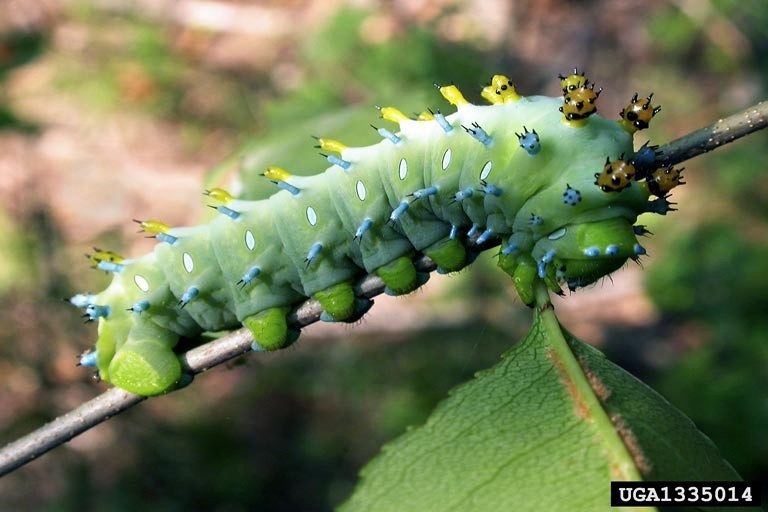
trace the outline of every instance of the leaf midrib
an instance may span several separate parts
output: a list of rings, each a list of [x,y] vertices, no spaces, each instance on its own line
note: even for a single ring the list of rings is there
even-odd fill
[[[573,403],[574,411],[581,406],[587,411],[586,421],[591,421],[595,428],[597,436],[605,448],[610,469],[621,471],[622,475],[616,475],[616,479],[620,478],[627,481],[642,481],[643,479],[632,456],[592,387],[584,371],[566,340],[559,322],[556,317],[545,285],[541,283],[536,290],[536,305],[540,317],[541,327],[545,332],[551,349],[558,361],[553,363],[557,366],[562,378],[570,382],[564,382],[565,386],[571,385],[573,391],[565,391],[574,401],[574,391],[581,404]],[[655,508],[632,510],[656,510]]]

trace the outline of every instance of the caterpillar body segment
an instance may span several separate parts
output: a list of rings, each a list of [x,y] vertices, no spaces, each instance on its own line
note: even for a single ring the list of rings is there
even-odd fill
[[[224,288],[228,289],[235,307],[235,315],[240,322],[261,311],[271,308],[287,306],[301,300],[305,297],[297,267],[286,260],[285,250],[281,244],[275,244],[277,234],[273,209],[268,201],[236,201],[233,205],[243,212],[242,218],[235,222],[222,217],[214,219],[210,225],[210,239],[216,261],[221,268]],[[286,191],[277,193],[287,201],[293,199],[293,195]]]
[[[174,387],[181,377],[181,367],[172,349],[180,338],[193,338],[205,331],[219,331],[245,325],[254,334],[254,350],[274,350],[289,345],[299,334],[287,324],[286,315],[309,296],[320,301],[323,321],[354,321],[367,311],[372,302],[355,297],[352,283],[367,272],[379,274],[391,294],[409,293],[428,279],[413,266],[414,253],[422,252],[433,258],[440,272],[458,271],[470,262],[467,246],[499,238],[503,242],[498,261],[525,303],[532,304],[535,281],[542,280],[557,293],[562,283],[573,289],[592,283],[646,252],[637,240],[636,216],[647,211],[665,213],[671,209],[662,195],[681,183],[679,170],[631,173],[632,135],[619,123],[593,115],[598,92],[581,73],[562,78],[565,97],[519,96],[507,77],[497,74],[483,93],[492,105],[478,106],[469,103],[455,86],[439,87],[442,94],[457,110],[452,114],[431,113],[413,121],[393,107],[379,108],[383,118],[399,124],[397,133],[378,127],[382,140],[368,147],[349,147],[333,139],[316,138],[331,166],[318,176],[295,176],[280,167],[269,167],[263,175],[279,188],[271,197],[260,201],[240,201],[221,188],[205,191],[211,206],[221,213],[206,225],[175,229],[157,221],[138,221],[142,230],[159,239],[153,253],[128,261],[101,249],[90,259],[96,266],[105,260],[114,265],[114,280],[104,292],[69,299],[100,322],[95,354],[83,360],[94,362],[104,380],[142,395],[160,394]],[[617,184],[613,172],[622,173]]]

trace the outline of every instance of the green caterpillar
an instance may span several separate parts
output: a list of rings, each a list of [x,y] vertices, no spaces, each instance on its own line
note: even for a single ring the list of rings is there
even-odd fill
[[[363,273],[378,273],[392,294],[407,294],[425,282],[412,263],[415,252],[427,254],[443,273],[458,271],[469,263],[467,246],[500,238],[499,266],[509,274],[523,302],[532,304],[534,284],[542,279],[551,290],[560,293],[562,283],[573,289],[590,284],[646,252],[635,237],[646,231],[634,222],[643,211],[664,214],[671,209],[666,193],[681,182],[679,169],[640,171],[626,155],[648,158],[647,149],[635,156],[631,137],[660,110],[635,96],[616,122],[594,115],[599,94],[582,72],[560,77],[564,97],[520,96],[509,78],[496,74],[481,94],[492,105],[472,106],[454,85],[438,88],[457,111],[450,115],[426,112],[412,119],[393,107],[379,108],[383,119],[399,124],[399,132],[378,128],[383,140],[369,147],[350,148],[335,140],[318,138],[318,145],[332,165],[320,175],[299,178],[276,166],[263,173],[281,189],[263,201],[241,201],[219,188],[207,191],[220,215],[208,224],[175,229],[155,220],[135,221],[159,242],[153,252],[130,261],[100,249],[90,256],[95,267],[114,273],[112,284],[98,295],[79,294],[68,300],[84,310],[87,320],[99,320],[97,347],[81,356],[81,364],[96,367],[102,379],[139,395],[157,395],[175,387],[181,378],[181,365],[173,350],[180,338],[244,325],[253,333],[255,350],[277,350],[290,344],[298,335],[285,320],[290,310],[310,296],[320,301],[325,321],[354,321],[364,314],[372,302],[355,297],[352,284]]]

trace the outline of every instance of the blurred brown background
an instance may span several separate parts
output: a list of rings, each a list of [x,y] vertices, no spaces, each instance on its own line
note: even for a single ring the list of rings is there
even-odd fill
[[[152,243],[136,234],[130,218],[158,218],[176,226],[204,220],[202,189],[220,183],[253,198],[268,193],[256,175],[269,163],[308,174],[325,168],[308,135],[332,136],[354,145],[375,142],[375,134],[360,128],[377,119],[373,104],[393,104],[408,112],[445,106],[430,84],[453,81],[475,102],[481,85],[496,71],[512,76],[522,94],[558,94],[556,75],[579,65],[602,88],[600,114],[613,119],[634,91],[654,95],[663,108],[650,130],[637,138],[662,143],[765,98],[768,81],[768,4],[760,0],[544,1],[289,1],[257,2],[214,0],[7,0],[0,2],[0,337],[0,442],[8,442],[102,391],[74,361],[95,340],[95,330],[60,298],[105,287],[108,277],[90,270],[82,254],[95,245],[135,256],[151,249]],[[329,510],[349,493],[358,469],[387,440],[422,420],[449,389],[495,361],[526,330],[530,316],[487,256],[458,276],[434,276],[424,289],[406,298],[382,298],[358,327],[318,325],[306,329],[299,344],[284,353],[261,355],[209,372],[185,390],[146,403],[110,421],[0,481],[0,510],[187,510]],[[686,186],[674,191],[680,212],[646,222],[653,233],[643,268],[629,266],[608,280],[556,303],[564,325],[666,395],[707,433],[746,479],[768,479],[768,319],[765,314],[768,285],[768,222],[767,135],[762,133],[686,164]]]

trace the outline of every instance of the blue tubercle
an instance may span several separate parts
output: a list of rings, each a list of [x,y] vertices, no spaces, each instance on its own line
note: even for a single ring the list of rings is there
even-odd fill
[[[661,215],[665,215],[671,211],[676,211],[676,208],[673,207],[676,203],[669,202],[667,198],[666,197],[647,202],[647,212],[652,213],[656,213]]]
[[[78,361],[77,365],[85,367],[97,367],[98,353],[95,349],[94,351],[89,351],[81,354]]]
[[[435,195],[438,191],[438,186],[430,186],[430,187],[419,189],[412,193],[412,194],[415,199],[419,199],[433,195]]]
[[[453,224],[452,224],[449,236],[450,239],[456,239],[458,235],[459,228],[457,225]]]
[[[101,317],[105,318],[109,316],[111,312],[110,306],[106,305],[90,304],[86,306],[85,311],[84,318],[87,318],[87,322],[93,321]]]
[[[133,304],[131,308],[128,308],[128,310],[138,314],[140,314],[150,308],[150,302],[147,300],[140,300]]]
[[[567,185],[565,191],[563,194],[563,202],[568,205],[573,206],[579,203],[582,199],[580,191],[573,188],[568,184]]]
[[[472,187],[467,187],[467,188],[457,191],[454,196],[455,201],[461,202],[462,201],[473,196],[474,190]]]
[[[438,110],[434,115],[434,120],[438,123],[445,133],[449,133],[454,129],[451,125],[446,119],[442,113]]]
[[[503,190],[495,185],[483,182],[480,191],[488,195],[492,195],[498,197],[502,195]]]
[[[515,243],[508,243],[502,250],[502,254],[506,256],[507,256],[516,252],[519,250],[519,246]]]
[[[371,228],[373,224],[373,220],[370,218],[365,218],[355,232],[354,239],[361,239],[364,234]]]
[[[290,192],[293,196],[298,196],[301,191],[299,188],[284,181],[278,181],[276,186],[280,189],[286,190]]]
[[[634,234],[638,236],[642,236],[652,234],[644,225],[635,225],[634,227],[633,225],[633,230]]]
[[[323,248],[323,244],[320,242],[315,242],[311,247],[308,252],[305,260],[308,266],[315,260],[317,259]]]
[[[541,149],[540,139],[535,129],[531,131],[528,131],[527,127],[523,126],[524,131],[522,134],[516,133],[519,141],[520,147],[524,149],[529,155],[533,156],[539,153]]]
[[[183,294],[179,302],[180,307],[183,308],[190,302],[196,298],[199,294],[199,289],[194,286],[190,286]]]
[[[600,249],[596,246],[592,246],[585,248],[583,252],[587,257],[596,257],[600,255]]]
[[[546,265],[551,262],[554,258],[556,254],[555,250],[551,249],[545,253],[537,264],[538,276],[543,279],[546,275]]]
[[[178,239],[178,238],[174,236],[167,233],[157,233],[155,236],[156,239],[162,242],[168,243],[169,245],[173,245]]]
[[[67,299],[63,299],[67,302],[80,309],[85,308],[89,305],[94,304],[96,298],[96,294],[84,293],[79,293]]]
[[[474,224],[472,226],[470,229],[467,234],[467,236],[471,238],[472,237],[476,235],[480,228],[481,227],[477,224],[472,223]]]
[[[372,125],[371,125],[373,129],[377,131],[380,136],[387,139],[395,145],[399,144],[402,140],[401,138],[389,130],[385,128],[378,128]]]
[[[351,162],[345,160],[332,154],[327,154],[329,155],[324,155],[328,161],[328,162],[341,168],[347,170],[352,166]]]
[[[475,242],[478,246],[486,242],[493,234],[494,233],[492,229],[488,228],[479,236]]]
[[[614,256],[618,254],[620,249],[617,245],[613,244],[606,246],[605,254],[609,256]]]
[[[236,220],[240,217],[241,213],[222,205],[219,206],[213,207],[215,209],[220,213],[232,219],[232,220]]]
[[[489,146],[493,141],[492,137],[481,127],[478,123],[474,122],[471,128],[462,125],[466,132],[470,134],[474,138],[484,145]]]
[[[122,271],[125,267],[125,265],[120,263],[113,262],[104,260],[97,262],[96,268],[103,271],[108,272],[118,273]]]
[[[261,268],[258,266],[254,266],[249,269],[237,283],[239,285],[243,288],[249,284],[258,277],[261,273]]]
[[[652,169],[656,160],[657,154],[656,150],[659,146],[649,146],[649,142],[646,142],[635,154],[631,161],[632,165],[641,170]]]
[[[403,200],[392,212],[390,216],[390,221],[394,221],[398,220],[401,215],[409,208],[410,204],[407,200]]]
[[[635,243],[633,247],[633,251],[635,255],[645,255],[647,252],[645,248],[641,245],[639,243]]]

